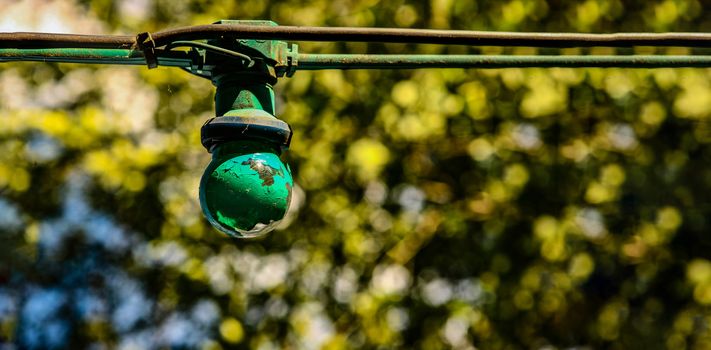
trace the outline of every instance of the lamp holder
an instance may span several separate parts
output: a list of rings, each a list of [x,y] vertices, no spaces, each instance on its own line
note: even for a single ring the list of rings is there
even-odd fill
[[[267,143],[280,153],[289,147],[292,133],[290,126],[285,122],[275,117],[275,99],[273,87],[279,77],[287,73],[286,67],[290,61],[290,52],[288,44],[282,41],[221,38],[208,41],[208,44],[245,55],[251,58],[249,62],[212,51],[204,51],[204,70],[208,68],[213,83],[216,87],[215,101],[216,117],[207,121],[201,129],[201,142],[210,153],[218,146],[226,142],[247,140]],[[273,21],[236,21],[222,20],[216,24],[237,24],[277,26]]]

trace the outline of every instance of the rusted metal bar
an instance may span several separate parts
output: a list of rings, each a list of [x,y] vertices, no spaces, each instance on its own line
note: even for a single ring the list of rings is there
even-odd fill
[[[674,56],[652,55],[598,56],[545,56],[541,55],[529,56],[491,55],[343,55],[321,54],[299,54],[297,70],[350,69],[406,69],[429,68],[491,68],[556,67],[622,67],[626,68],[701,67],[711,67],[711,56]]]
[[[332,27],[272,26],[263,26],[232,24],[213,24],[171,29],[153,33],[153,38],[159,46],[175,40],[194,40],[217,37],[230,37],[248,39],[259,39],[305,41],[414,43],[452,45],[483,46],[565,47],[595,47],[670,46],[697,47],[711,47],[711,33],[624,33],[602,34],[572,33],[534,33],[420,29],[388,28]]]
[[[0,62],[19,61],[29,61],[52,62],[107,64],[142,65],[146,64],[145,56],[142,51],[125,49],[101,49],[79,48],[62,48],[28,49],[5,48],[0,50]],[[188,53],[183,51],[161,51],[158,57],[158,64],[163,66],[186,67],[190,67],[192,60]]]
[[[127,49],[134,47],[135,43],[135,37],[123,35],[86,35],[66,34],[46,33],[24,32],[0,33],[0,48],[104,48]]]
[[[211,24],[176,28],[150,33],[157,48],[179,40],[199,40],[227,38],[304,41],[421,43],[430,44],[478,46],[570,47],[594,47],[670,46],[693,47],[711,47],[711,33],[622,33],[600,34],[576,33],[540,33],[415,29],[393,28],[331,27],[273,26],[234,24]],[[137,47],[135,36],[117,35],[83,35],[17,32],[15,33],[0,33],[0,48],[103,48],[128,49]]]
[[[528,56],[492,55],[385,55],[315,54],[298,54],[296,70],[351,69],[408,69],[431,68],[502,68],[525,67],[622,67],[626,68],[697,67],[711,67],[711,56],[675,56],[653,55],[594,56],[580,56],[576,55],[556,56],[533,55]],[[147,64],[143,52],[139,50],[116,49],[53,48],[51,49],[0,49],[0,62],[17,61],[33,61],[108,64],[143,65]],[[189,52],[158,50],[158,65],[189,68],[195,58]]]

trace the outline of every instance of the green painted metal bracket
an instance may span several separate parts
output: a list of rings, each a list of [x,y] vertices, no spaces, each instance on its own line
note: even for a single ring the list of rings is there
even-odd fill
[[[242,39],[220,38],[221,39],[209,40],[208,44],[224,48],[250,56],[253,60],[257,60],[264,67],[259,67],[266,73],[275,77],[290,76],[294,73],[296,66],[296,58],[298,54],[298,45],[276,40],[248,39]],[[220,69],[220,67],[227,67],[234,68],[232,62],[224,56],[212,54],[208,51],[205,60],[205,65],[214,69]],[[260,20],[221,20],[214,24],[235,25],[264,26],[274,27],[279,25],[272,21]]]

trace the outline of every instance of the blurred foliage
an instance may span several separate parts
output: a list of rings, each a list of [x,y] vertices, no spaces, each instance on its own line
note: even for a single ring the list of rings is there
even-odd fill
[[[337,71],[301,72],[278,83],[278,115],[293,126],[294,136],[288,156],[297,186],[289,216],[280,229],[261,241],[234,241],[213,230],[201,215],[197,195],[199,178],[210,157],[199,144],[199,127],[213,112],[211,83],[174,69],[26,63],[0,65],[0,347],[24,349],[83,348],[293,348],[316,349],[366,348],[487,349],[540,348],[711,348],[711,221],[711,69],[562,69]],[[522,31],[709,31],[711,25],[702,0],[643,0],[379,1],[375,0],[257,1],[82,0],[53,2],[70,13],[57,19],[69,23],[87,21],[98,31],[127,34],[227,19],[271,19],[283,25],[382,26]],[[404,53],[537,53],[532,49],[466,48],[382,44],[302,43],[301,52]],[[637,48],[636,53],[681,53],[681,48]],[[41,11],[46,2],[24,4],[26,10]],[[583,49],[576,52],[614,53],[607,49]]]

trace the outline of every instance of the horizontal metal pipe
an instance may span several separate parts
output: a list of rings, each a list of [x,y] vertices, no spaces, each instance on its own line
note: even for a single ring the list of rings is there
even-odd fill
[[[650,55],[600,56],[518,56],[496,55],[344,55],[322,54],[299,54],[297,70],[350,69],[406,69],[429,68],[488,68],[563,67],[599,67],[650,68],[711,67],[711,56],[672,56]]]
[[[31,32],[4,32],[0,34],[0,48],[104,48],[127,49],[134,47],[135,43],[135,37],[124,35],[87,35]]]
[[[711,33],[612,33],[608,34],[503,32],[396,28],[339,27],[266,26],[235,24],[211,24],[195,26],[182,27],[150,33],[158,48],[178,40],[200,40],[226,37],[248,39],[343,42],[381,42],[479,46],[569,47],[594,47],[671,46],[694,47],[711,47]],[[86,48],[105,48],[128,49],[136,47],[135,36],[119,35],[86,35],[16,32],[14,33],[0,33],[0,48],[56,48],[63,47]]]
[[[76,63],[101,64],[146,65],[145,57],[142,51],[125,49],[102,49],[80,48],[57,48],[35,49],[25,49],[5,48],[0,50],[0,62],[21,61],[55,62]],[[163,66],[186,67],[190,67],[191,61],[185,52],[177,51],[161,52],[158,56],[158,64]]]
[[[296,70],[346,69],[406,69],[429,68],[500,68],[523,67],[622,67],[626,68],[697,67],[711,67],[711,56],[673,56],[655,55],[583,56],[575,55],[553,56],[534,55],[528,56],[494,55],[378,55],[362,54],[358,55],[342,54],[298,54]],[[120,49],[53,48],[43,49],[0,49],[0,62],[17,61],[31,61],[109,64],[146,65],[144,53],[138,50]],[[157,50],[158,65],[181,67],[190,67],[192,62],[188,52]]]
[[[171,29],[153,33],[152,36],[158,47],[174,40],[194,40],[218,37],[231,37],[247,39],[261,39],[307,41],[415,43],[451,45],[485,46],[565,47],[595,47],[672,46],[697,47],[711,47],[711,34],[707,33],[614,33],[608,34],[504,32],[394,28],[342,27],[267,26],[232,24],[213,24]]]

